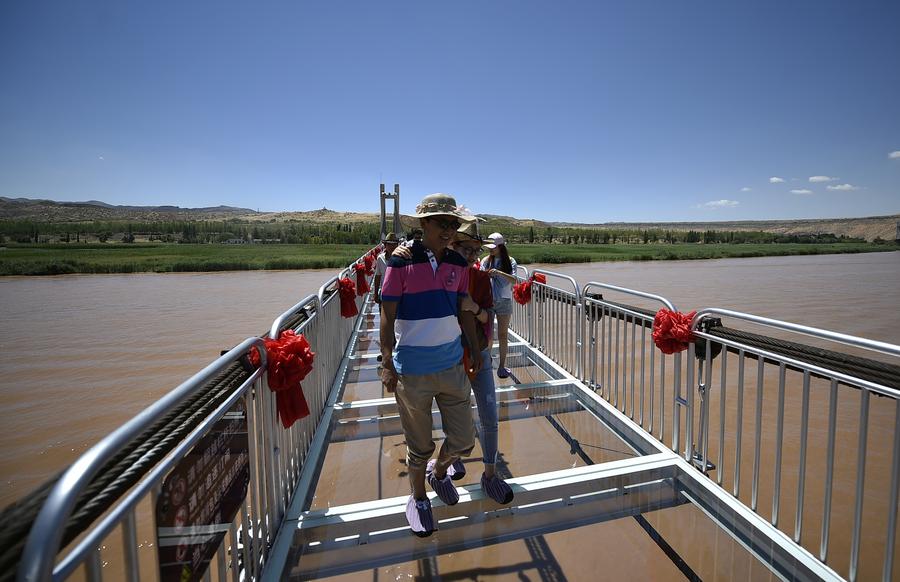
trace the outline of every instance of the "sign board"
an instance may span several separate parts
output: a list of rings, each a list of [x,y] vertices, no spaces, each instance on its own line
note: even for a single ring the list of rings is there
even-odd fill
[[[247,426],[246,399],[242,398],[223,416],[166,477],[155,507],[160,577],[161,582],[186,582],[201,580],[246,496],[250,475]],[[232,548],[232,558],[237,559],[239,554]]]

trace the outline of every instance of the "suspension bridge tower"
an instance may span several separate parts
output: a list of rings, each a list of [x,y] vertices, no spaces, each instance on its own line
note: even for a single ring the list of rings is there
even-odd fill
[[[400,197],[400,186],[396,182],[392,193],[385,191],[385,183],[380,184],[380,195],[381,239],[384,239],[388,231],[387,225],[386,200],[393,200],[393,225],[391,230],[399,236],[401,236],[402,227],[400,219],[399,201]]]

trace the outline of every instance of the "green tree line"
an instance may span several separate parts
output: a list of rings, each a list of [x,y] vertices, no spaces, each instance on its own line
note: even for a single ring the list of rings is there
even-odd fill
[[[59,242],[66,243],[84,243],[97,241],[134,242],[136,238],[161,242],[197,243],[254,242],[269,244],[375,244],[379,241],[380,229],[377,224],[361,223],[314,223],[286,222],[268,223],[224,221],[169,221],[147,222],[99,221],[76,223],[57,223],[28,220],[2,220],[0,224],[0,242],[35,243]]]
[[[165,221],[143,222],[126,221],[46,222],[31,220],[0,220],[0,243],[71,243],[114,242],[133,243],[136,239],[168,243],[212,243],[315,244],[376,244],[379,240],[380,228],[378,223],[319,223],[292,221],[273,222],[208,221]],[[499,230],[513,244],[587,244],[591,245],[703,243],[708,244],[820,243],[859,242],[864,240],[829,233],[813,234],[783,234],[758,231],[688,230],[608,228],[542,227],[516,225],[506,221],[488,221],[480,226],[484,234]]]

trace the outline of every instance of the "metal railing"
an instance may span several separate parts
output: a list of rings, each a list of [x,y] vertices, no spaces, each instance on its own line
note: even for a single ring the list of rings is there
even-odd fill
[[[731,406],[742,409],[748,392],[753,393],[754,441],[749,506],[760,515],[767,513],[770,522],[815,554],[815,548],[804,528],[807,521],[820,519],[818,558],[829,564],[832,530],[850,533],[849,553],[841,551],[836,565],[852,580],[860,578],[864,500],[875,506],[869,514],[868,564],[881,563],[882,580],[891,580],[895,552],[898,493],[900,489],[900,390],[820,365],[744,342],[723,338],[703,330],[703,322],[715,317],[743,322],[773,330],[846,345],[891,358],[900,358],[900,346],[728,310],[711,308],[698,311],[693,320],[694,335],[704,343],[696,369],[696,383],[700,404],[696,450],[689,430],[683,451],[685,458],[694,455],[701,468],[710,466],[709,458],[715,456],[715,481],[721,486],[730,478],[733,497],[747,499],[741,492],[743,414],[736,414],[734,430],[725,431]],[[805,503],[813,484],[807,485],[808,466],[812,460],[825,467],[821,487],[822,505]],[[825,436],[826,448],[808,446],[812,421],[822,420],[809,411],[818,402],[816,409],[827,413],[827,426],[814,427]],[[761,501],[763,487],[761,449],[775,449],[770,488],[766,482],[766,504]],[[756,359],[755,385],[747,382],[746,360]],[[839,438],[856,446],[844,447],[847,457],[835,459]],[[785,505],[793,505],[793,523],[781,521]],[[697,342],[688,348],[688,362],[696,361]],[[687,386],[694,386],[694,365],[687,369]],[[873,530],[884,532],[881,560],[876,559],[881,539]],[[843,414],[838,427],[839,401],[851,411]],[[840,523],[833,523],[834,511],[839,506],[841,513]],[[873,417],[877,418],[874,439],[869,438]],[[718,401],[718,411],[710,409],[714,396]],[[841,472],[839,489],[835,481],[835,471]],[[865,579],[875,576],[875,568],[866,572]],[[886,517],[886,523],[878,527],[878,516]],[[879,461],[883,463],[871,468],[868,464]],[[786,460],[788,449],[792,452],[790,462]],[[695,418],[691,407],[688,417]]]
[[[541,269],[533,269],[533,275],[542,274],[547,278],[547,283],[532,282],[532,330],[533,334],[530,338],[532,345],[575,375],[579,376],[581,365],[581,342],[583,319],[580,289],[575,279],[567,275]],[[572,285],[572,291],[554,286],[550,282],[558,279]]]
[[[722,309],[702,309],[692,321],[696,340],[685,353],[663,354],[652,340],[653,317],[660,306],[675,311],[675,305],[663,296],[592,281],[578,293],[552,285],[557,274],[535,269],[549,276],[546,284],[533,283],[531,304],[517,306],[510,327],[714,482],[826,564],[851,580],[880,576],[885,581],[893,579],[900,480],[900,390],[818,363],[711,333],[704,326],[713,317],[733,319],[795,336],[799,334],[864,350],[892,360],[900,357],[900,346]],[[821,483],[814,492],[807,477],[813,462]],[[792,524],[779,519],[788,507],[793,513]],[[809,447],[811,430],[817,435],[817,447]],[[596,291],[627,299],[618,303]],[[814,533],[806,525],[811,522],[817,527]],[[863,544],[862,531],[870,533]],[[869,437],[877,424],[876,438]],[[746,436],[752,424],[752,440]],[[835,550],[836,535],[842,539]]]
[[[17,573],[19,581],[65,580],[83,566],[86,579],[93,581],[103,579],[102,546],[108,544],[122,556],[125,579],[137,580],[157,567],[156,561],[140,560],[137,526],[148,501],[155,508],[165,479],[185,456],[243,398],[248,442],[249,484],[239,508],[211,560],[220,580],[257,579],[265,566],[269,550],[293,494],[341,360],[341,356],[359,318],[342,319],[336,282],[350,271],[346,268],[319,289],[273,320],[268,336],[277,337],[292,320],[291,329],[305,336],[316,356],[312,370],[301,383],[311,413],[285,430],[280,424],[275,395],[267,386],[265,349],[262,338],[248,338],[92,447],[65,471],[50,493],[30,531]],[[253,347],[261,354],[260,365],[187,435],[66,548],[61,548],[63,531],[79,496],[97,473],[122,448],[178,406],[207,387],[209,383],[247,355]],[[110,538],[116,528],[121,528],[122,541]],[[365,297],[356,297],[356,304],[362,314]]]

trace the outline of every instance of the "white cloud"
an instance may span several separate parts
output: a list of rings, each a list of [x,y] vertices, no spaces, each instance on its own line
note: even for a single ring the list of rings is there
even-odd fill
[[[893,151],[888,154],[889,159],[900,159],[900,150],[896,150],[898,151]]]
[[[769,180],[770,183],[783,183],[785,180],[783,178],[777,177],[770,177]]]
[[[105,159],[102,155],[99,155],[98,157],[99,161],[100,159],[101,161]]]
[[[843,184],[833,185],[828,185],[827,188],[828,190],[843,191],[854,191],[860,188],[852,185],[848,183]]]
[[[793,194],[802,195],[809,195],[813,194],[813,191],[808,189],[794,189],[789,191]]]
[[[743,187],[739,190],[742,192],[749,192],[753,189],[749,187]]]
[[[739,201],[723,199],[719,200],[716,200],[697,205],[698,208],[714,208],[712,209],[734,207],[739,205]]]
[[[826,176],[818,175],[809,177],[809,182],[816,183],[836,181],[839,178]]]

